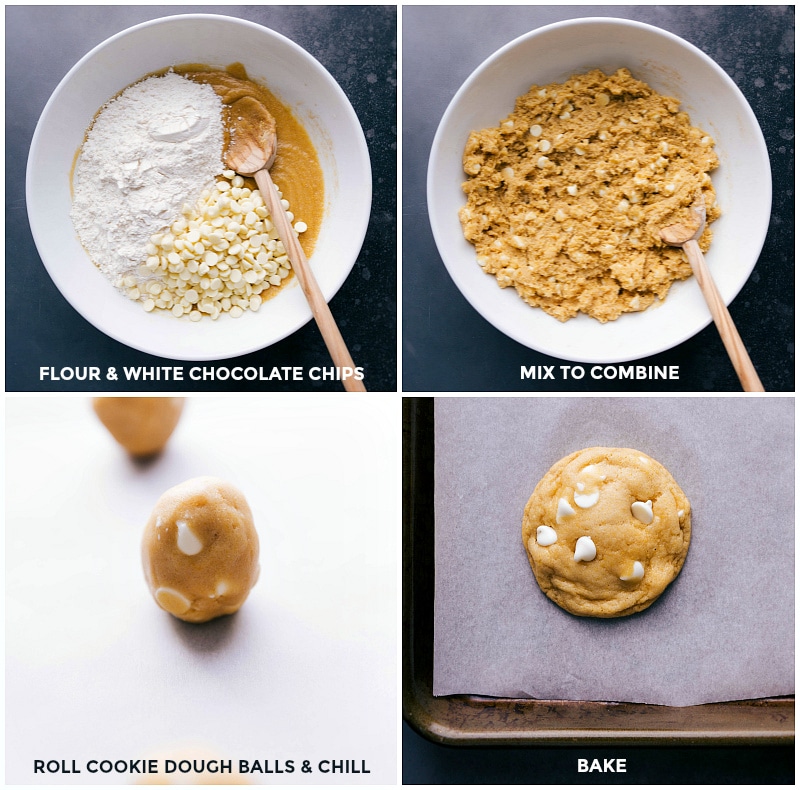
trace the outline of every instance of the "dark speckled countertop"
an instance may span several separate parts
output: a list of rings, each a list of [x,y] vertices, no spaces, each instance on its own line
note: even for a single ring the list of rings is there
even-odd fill
[[[754,271],[729,309],[767,391],[794,392],[794,6],[689,6],[520,6],[404,7],[403,16],[403,389],[407,392],[479,391],[608,390],[740,391],[739,383],[713,324],[682,345],[636,364],[680,366],[679,382],[602,382],[520,381],[520,367],[560,362],[523,346],[492,327],[466,301],[448,275],[435,246],[428,222],[425,189],[427,162],[436,128],[450,100],[472,71],[497,49],[528,31],[557,21],[591,15],[628,18],[661,27],[691,42],[715,60],[739,86],[760,122],[769,152],[773,181],[773,203],[768,237]]]
[[[143,354],[113,340],[91,326],[65,301],[46,273],[32,239],[25,209],[25,167],[33,131],[47,99],[68,70],[95,45],[128,27],[150,19],[180,13],[220,13],[260,23],[287,36],[316,57],[336,79],[352,103],[364,130],[373,169],[373,207],[366,240],[352,272],[330,305],[357,365],[364,367],[370,391],[396,391],[396,146],[396,13],[395,6],[47,6],[6,7],[6,391],[90,389],[83,384],[39,382],[39,366],[152,366],[180,364]],[[265,350],[213,365],[278,366],[327,366],[332,364],[313,320],[291,336]],[[148,389],[189,389],[342,390],[337,382],[316,383],[306,380],[302,382],[207,383],[150,384]],[[135,388],[129,383],[101,381],[95,388],[107,390]]]

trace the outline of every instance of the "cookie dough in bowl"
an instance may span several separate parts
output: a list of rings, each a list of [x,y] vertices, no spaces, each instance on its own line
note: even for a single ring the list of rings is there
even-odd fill
[[[160,497],[146,525],[142,545],[142,555],[145,577],[154,599],[161,608],[181,620],[198,623],[236,612],[242,606],[259,576],[259,542],[250,508],[243,494],[231,484],[215,477],[197,477],[171,488]]]
[[[699,195],[706,208],[706,228],[697,243],[707,253],[712,235],[709,225],[721,215],[709,173],[719,165],[712,137],[693,126],[677,100],[659,94],[622,67],[609,76],[598,69],[546,86],[535,85],[516,100],[514,112],[497,126],[470,133],[464,156],[466,204],[459,213],[466,239],[475,245],[478,263],[504,288],[512,285],[523,300],[564,322],[583,312],[602,323],[616,319],[625,312],[640,312],[667,296],[673,282],[688,278],[692,270],[681,248],[664,244],[660,230],[682,220]]]
[[[682,568],[689,546],[691,534],[690,503],[668,470],[657,461],[636,449],[595,447],[575,452],[555,463],[538,484],[526,506],[522,526],[523,541],[537,582],[547,597],[564,609],[578,616],[608,618],[628,615],[648,608],[675,578]]]
[[[197,320],[182,307],[168,311],[164,283],[148,282],[146,296],[129,274],[122,275],[125,299],[83,246],[73,221],[73,164],[99,109],[145,77],[192,64],[220,71],[240,65],[250,81],[270,92],[305,131],[321,166],[324,203],[319,223],[309,222],[307,229],[319,231],[310,261],[326,300],[330,300],[352,270],[367,230],[371,204],[371,174],[368,148],[358,117],[343,90],[315,56],[276,31],[250,21],[219,14],[178,14],[145,21],[111,36],[85,55],[62,79],[44,109],[31,142],[26,181],[27,208],[32,233],[41,260],[63,297],[89,322],[113,339],[151,355],[180,360],[216,360],[237,357],[277,343],[313,318],[301,288],[290,285],[259,308],[255,299],[245,315],[242,304],[255,271],[236,240],[256,229],[247,252],[252,258],[254,238],[271,245],[263,217],[248,225],[249,212],[234,211],[242,206],[231,190],[241,188],[235,175],[217,172],[207,188],[175,194],[178,167],[160,169],[169,176],[160,182],[154,175],[153,157],[126,156],[119,188],[135,192],[154,186],[160,192],[178,199],[164,203],[165,215],[162,229],[146,242],[136,221],[136,260],[141,261],[139,242],[145,240],[146,260],[189,253],[189,243],[198,257],[192,265],[173,259],[171,274],[201,274],[201,291],[188,287],[180,297],[190,302],[196,293],[206,299],[211,284],[223,278],[206,276],[224,262],[238,289],[247,282],[239,304],[234,304],[216,320]],[[186,103],[172,93],[172,112],[150,130],[156,137],[171,138],[177,147],[187,147],[183,137],[210,120],[202,101]],[[211,223],[227,218],[226,229],[216,246],[234,248],[250,268],[234,276],[229,262],[206,241],[189,241],[217,209]],[[292,184],[300,184],[304,192],[321,181],[292,170]],[[279,146],[299,143],[277,116]],[[145,198],[141,214],[155,221],[156,206]],[[170,141],[152,139],[143,150],[157,150]],[[197,151],[188,145],[189,170],[179,169],[188,176]],[[181,286],[168,277],[173,301]],[[126,117],[136,119],[138,113],[125,101]],[[290,182],[272,174],[282,192]],[[96,193],[90,203],[102,209],[102,195]],[[299,212],[297,200],[288,193],[283,196]],[[219,192],[227,192],[212,204],[205,205]],[[264,206],[251,206],[257,218]],[[189,218],[181,214],[185,199]]]
[[[664,30],[630,20],[586,17],[539,27],[506,44],[478,66],[458,90],[442,118],[431,148],[427,184],[427,206],[434,238],[445,267],[464,297],[490,324],[522,345],[557,358],[584,363],[615,363],[647,357],[682,343],[710,323],[708,308],[694,278],[675,281],[665,299],[658,296],[649,309],[632,309],[605,324],[583,312],[564,322],[521,299],[515,287],[499,287],[481,266],[475,247],[465,237],[459,213],[465,206],[463,153],[472,132],[499,126],[514,111],[515,101],[536,85],[566,84],[575,75],[590,74],[595,68],[610,76],[623,68],[661,96],[675,98],[694,126],[712,138],[719,165],[710,175],[722,215],[713,225],[714,238],[705,257],[724,302],[729,303],[746,282],[758,258],[769,226],[771,187],[768,152],[758,122],[741,91],[719,65],[693,45]],[[557,148],[579,134],[567,107],[550,123],[532,119],[525,142],[552,146],[533,160],[532,185],[556,170],[541,157],[555,163],[562,154]],[[571,200],[580,197],[588,182],[553,183],[539,209],[548,214],[553,230],[562,225],[560,185]],[[587,135],[581,132],[561,166],[579,164],[593,153],[581,144]],[[612,261],[615,236],[600,240],[600,270]],[[619,282],[626,283],[628,263],[639,267],[641,249],[619,260]],[[512,245],[526,236],[513,230],[502,253],[512,260],[522,251]],[[578,257],[590,246],[587,235],[577,236],[568,238]],[[647,299],[628,294],[625,308],[647,308]],[[558,286],[546,272],[541,281],[545,289]],[[506,166],[520,175],[508,161],[495,176],[501,183]],[[474,210],[473,221],[482,222],[483,212]],[[524,222],[528,210],[514,207]],[[614,206],[626,207],[621,194]],[[630,129],[640,126],[629,119],[625,119]],[[597,160],[593,173],[605,167]],[[567,190],[571,185],[578,190],[574,197]],[[624,156],[625,148],[608,154]],[[621,242],[627,227],[616,233]],[[603,319],[616,311],[601,311]],[[610,278],[604,287],[616,287]]]

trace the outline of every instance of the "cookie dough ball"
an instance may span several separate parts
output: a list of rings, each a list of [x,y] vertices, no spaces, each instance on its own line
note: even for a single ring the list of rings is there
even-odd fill
[[[93,399],[93,407],[98,417],[119,444],[135,457],[145,457],[154,455],[162,451],[178,423],[184,406],[184,398],[156,397],[98,397]]]
[[[652,604],[679,573],[686,557],[691,537],[690,504],[671,474],[659,463],[645,454],[633,449],[596,447],[576,452],[557,462],[537,485],[526,507],[523,520],[522,537],[534,575],[543,592],[555,603],[575,615],[607,618],[628,615],[645,609]]]
[[[250,508],[243,494],[231,484],[213,477],[200,477],[191,479],[168,490],[159,499],[146,525],[142,546],[142,554],[145,576],[154,599],[161,608],[180,619],[189,622],[203,622],[235,612],[242,606],[259,575],[259,543]]]
[[[237,763],[221,756],[217,751],[204,747],[190,747],[183,744],[146,754],[143,760],[154,760],[159,770],[154,773],[144,775],[135,784],[140,785],[188,785],[197,786],[220,785],[251,785],[250,781],[241,774],[236,768]],[[173,761],[179,769],[166,773],[167,761]],[[223,772],[222,765],[232,761],[232,771]]]

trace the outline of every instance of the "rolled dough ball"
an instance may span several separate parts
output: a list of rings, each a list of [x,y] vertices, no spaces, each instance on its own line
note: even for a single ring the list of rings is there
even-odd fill
[[[135,783],[140,786],[147,785],[191,785],[195,786],[220,785],[251,785],[250,781],[236,769],[236,761],[231,761],[208,747],[188,746],[182,742],[157,751],[150,752],[142,759],[155,761],[158,771],[150,774],[145,774]],[[166,773],[167,761],[171,761],[177,765],[179,769]],[[222,772],[222,765],[226,762],[232,762],[232,772]]]
[[[626,448],[591,447],[574,453],[555,463],[536,487],[525,509],[522,534],[529,561],[540,588],[555,603],[575,615],[605,618],[625,616],[648,608],[676,577],[682,568],[691,540],[691,511],[689,501],[669,471],[656,460],[637,450]]]
[[[93,399],[93,406],[96,414],[118,443],[134,456],[143,457],[154,455],[162,451],[178,423],[184,406],[184,398],[156,397],[98,397]]]
[[[250,508],[243,494],[231,484],[213,477],[199,477],[191,479],[168,490],[158,500],[145,528],[142,546],[144,573],[152,595],[159,606],[179,619],[190,622],[203,622],[235,612],[242,606],[259,575],[259,543]]]

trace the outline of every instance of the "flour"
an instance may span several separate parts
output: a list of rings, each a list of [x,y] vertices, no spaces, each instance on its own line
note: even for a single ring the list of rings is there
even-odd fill
[[[72,219],[82,244],[98,268],[117,286],[124,275],[135,275],[147,256],[146,248],[152,235],[164,230],[179,218],[186,204],[194,205],[203,190],[213,185],[218,174],[222,172],[223,126],[221,101],[211,86],[193,82],[170,71],[162,77],[150,77],[128,88],[100,110],[82,148],[74,171]]]

